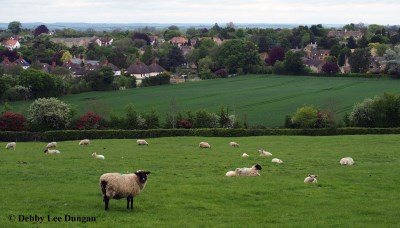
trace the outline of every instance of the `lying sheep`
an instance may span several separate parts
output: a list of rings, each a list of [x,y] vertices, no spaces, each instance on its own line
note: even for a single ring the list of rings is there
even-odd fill
[[[258,151],[261,157],[262,156],[272,156],[272,153],[269,152],[262,149],[260,150],[258,150]]]
[[[304,183],[317,183],[317,175],[313,175],[309,174],[304,180]]]
[[[241,157],[248,157],[250,156],[246,153],[243,153]]]
[[[57,142],[51,142],[47,144],[46,148],[50,148],[57,147]]]
[[[60,154],[60,151],[58,150],[50,150],[46,148],[44,151],[45,154]]]
[[[226,176],[230,177],[235,176],[240,176],[240,168],[237,168],[233,171],[228,171],[226,174]]]
[[[104,160],[105,159],[104,155],[97,155],[97,153],[95,152],[91,155],[95,158],[93,159],[97,159]]]
[[[138,139],[137,141],[137,145],[149,145],[146,140],[142,139]]]
[[[230,142],[229,145],[233,147],[239,147],[239,144],[236,142]]]
[[[210,144],[206,142],[200,142],[199,144],[199,148],[211,148]]]
[[[88,139],[84,139],[80,141],[79,144],[80,145],[89,145],[90,144],[90,140]]]
[[[273,158],[271,162],[274,163],[281,164],[284,162],[282,160],[277,158]]]
[[[108,173],[103,174],[100,178],[100,184],[101,190],[103,194],[103,200],[105,204],[105,210],[109,210],[108,209],[109,200],[112,198],[116,199],[127,198],[127,208],[133,209],[133,198],[139,194],[144,188],[147,182],[147,176],[151,172],[139,170],[132,174]]]
[[[247,167],[241,168],[240,167],[239,174],[241,176],[260,176],[259,172],[257,172],[263,168],[258,164],[256,164],[254,165],[250,168],[245,168]]]
[[[345,157],[341,159],[340,162],[341,165],[352,165],[354,164],[354,160],[350,157]]]
[[[16,148],[16,142],[9,142],[11,143],[7,143],[5,147],[5,149],[9,149],[13,148],[14,151]]]

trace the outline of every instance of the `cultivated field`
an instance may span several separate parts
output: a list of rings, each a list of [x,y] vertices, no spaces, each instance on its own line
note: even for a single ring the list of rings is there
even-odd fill
[[[149,146],[137,146],[134,140],[93,140],[90,146],[79,146],[77,141],[58,142],[59,155],[47,155],[43,153],[46,142],[19,142],[15,151],[4,149],[4,141],[0,149],[0,172],[2,176],[1,188],[0,221],[2,227],[205,227],[393,227],[400,226],[399,182],[397,177],[400,172],[399,135],[368,135],[364,136],[339,136],[317,137],[291,136],[272,136],[232,138],[181,137],[148,139]],[[105,211],[98,181],[101,174],[107,172],[135,172],[138,168],[151,171],[146,188],[134,201],[134,211],[126,209],[126,200],[110,200],[110,211]],[[226,172],[237,167],[249,167],[256,163],[262,164],[261,177],[224,177]],[[271,157],[259,157],[257,150],[262,148],[267,150],[285,162],[281,165],[271,164]],[[72,217],[95,217],[95,221],[85,223],[65,221],[65,215]],[[341,167],[338,160],[345,156],[352,156],[356,163],[350,167]],[[44,222],[19,221],[20,216],[45,216]],[[318,184],[304,184],[303,180],[309,173],[318,175]],[[201,149],[197,148],[199,141],[209,141],[212,149]],[[94,160],[90,154],[95,151],[106,156],[106,160]],[[241,148],[232,148],[228,146],[229,141],[237,141]],[[251,156],[245,159],[239,156],[245,152]],[[48,216],[52,219],[61,217],[60,221],[48,221]]]
[[[333,110],[337,115],[337,119],[341,120],[345,112],[350,113],[354,104],[362,101],[366,98],[381,95],[386,92],[400,93],[400,80],[383,79],[345,78],[311,77],[299,76],[272,76],[248,75],[233,78],[212,80],[171,85],[133,89],[123,91],[93,92],[64,97],[60,98],[69,104],[81,115],[88,111],[94,111],[108,118],[110,113],[118,115],[124,115],[127,103],[133,103],[139,112],[148,112],[152,107],[156,109],[163,123],[166,114],[170,109],[171,100],[175,100],[177,105],[177,111],[184,113],[189,110],[194,111],[201,109],[205,109],[212,112],[219,112],[221,105],[229,105],[231,114],[236,113],[239,118],[244,119],[251,125],[261,125],[273,127],[283,126],[285,116],[293,114],[297,108],[307,105],[313,105],[324,110]],[[11,103],[13,111],[25,113],[31,101]]]

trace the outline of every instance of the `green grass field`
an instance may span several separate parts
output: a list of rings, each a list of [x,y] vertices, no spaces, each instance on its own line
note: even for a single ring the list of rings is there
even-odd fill
[[[15,151],[4,149],[4,142],[0,149],[0,171],[2,175],[0,213],[0,223],[2,227],[222,227],[398,227],[400,223],[399,185],[400,160],[398,135],[365,135],[361,136],[339,136],[317,137],[293,136],[273,136],[230,138],[179,137],[148,139],[149,146],[137,146],[134,140],[93,140],[88,147],[80,147],[77,141],[58,142],[59,155],[44,155],[43,150],[46,142],[19,142]],[[110,200],[110,211],[105,211],[98,181],[101,174],[107,172],[135,172],[138,168],[151,171],[146,188],[134,201],[134,211],[126,209],[126,200]],[[262,164],[261,177],[224,177],[226,172],[237,167],[249,167],[256,163]],[[267,150],[285,162],[281,165],[271,164],[271,157],[259,157],[257,150],[262,148]],[[95,217],[96,221],[84,223],[64,221],[65,215]],[[19,222],[20,216],[45,216],[45,223]],[[341,167],[338,160],[346,155],[354,158],[355,166]],[[304,184],[303,180],[309,173],[318,175],[318,184]],[[197,148],[199,141],[209,141],[212,149],[201,149]],[[106,156],[106,160],[94,160],[90,154],[95,151]],[[227,143],[234,140],[241,144],[240,148],[230,148]],[[47,222],[48,217],[62,217],[58,222]],[[250,158],[240,158],[245,151]]]
[[[148,112],[151,108],[155,108],[159,114],[161,121],[164,122],[165,114],[170,108],[171,101],[175,99],[177,106],[177,111],[184,113],[189,110],[195,111],[201,109],[205,109],[212,112],[219,112],[221,105],[228,105],[231,113],[236,113],[239,118],[244,119],[251,125],[261,125],[273,127],[283,126],[285,116],[293,114],[296,109],[305,105],[313,105],[324,110],[333,110],[337,115],[337,119],[341,120],[345,112],[350,113],[354,104],[362,101],[366,98],[381,95],[385,92],[400,93],[400,81],[388,79],[340,78],[293,76],[272,76],[248,75],[232,78],[202,81],[171,85],[133,89],[122,91],[92,92],[62,97],[61,99],[69,104],[81,115],[88,111],[94,111],[108,118],[110,113],[121,115],[125,114],[125,106],[129,103],[133,103],[139,112]],[[14,111],[25,113],[31,102],[17,102],[11,103]]]

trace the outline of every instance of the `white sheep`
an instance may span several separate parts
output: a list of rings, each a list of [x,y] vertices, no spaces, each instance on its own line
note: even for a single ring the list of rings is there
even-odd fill
[[[230,142],[229,145],[233,147],[239,147],[239,144],[236,142]]]
[[[317,175],[313,175],[309,174],[304,180],[304,183],[317,183]]]
[[[245,168],[247,167],[242,168],[238,168],[240,169],[239,171],[239,175],[242,176],[260,176],[260,174],[261,173],[257,172],[263,168],[258,164],[253,165],[251,168]]]
[[[105,159],[104,155],[97,155],[97,153],[95,152],[91,155],[95,158],[94,159],[104,160]]]
[[[47,144],[46,148],[50,148],[57,147],[57,142],[51,142]]]
[[[271,162],[273,163],[282,164],[283,162],[281,159],[277,158],[273,158]]]
[[[143,139],[138,139],[137,141],[137,145],[149,145],[147,141]]]
[[[90,144],[90,140],[88,139],[84,139],[80,141],[79,144],[80,145],[89,145]]]
[[[60,151],[58,150],[50,150],[46,148],[44,151],[45,154],[60,154]]]
[[[269,152],[262,149],[258,150],[258,151],[261,157],[262,156],[272,156],[272,153]]]
[[[352,165],[354,164],[354,160],[350,157],[345,157],[341,159],[340,162],[341,165]]]
[[[199,148],[211,148],[210,144],[206,142],[200,142],[199,144]]]
[[[147,182],[147,176],[151,172],[139,170],[132,174],[108,173],[101,175],[100,180],[100,187],[103,194],[103,200],[105,204],[105,210],[109,210],[108,209],[109,200],[112,198],[116,199],[127,198],[127,208],[133,209],[133,198],[139,194],[144,188]]]
[[[243,153],[241,157],[248,157],[250,156],[246,153]]]
[[[11,143],[7,143],[5,147],[5,149],[9,149],[13,148],[14,151],[16,148],[16,142],[9,142]]]
[[[226,176],[230,177],[235,176],[240,176],[240,168],[237,168],[233,171],[228,171],[226,174]]]

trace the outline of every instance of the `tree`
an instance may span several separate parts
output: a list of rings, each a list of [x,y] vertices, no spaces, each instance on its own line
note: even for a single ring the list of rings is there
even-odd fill
[[[178,47],[173,45],[167,56],[168,62],[167,69],[175,68],[181,66],[186,63],[182,50]]]
[[[21,131],[25,130],[26,124],[26,119],[22,114],[10,112],[4,112],[0,117],[0,130],[5,131]]]
[[[360,48],[364,48],[368,47],[369,41],[366,36],[362,36],[358,41],[357,44],[358,42],[358,47]]]
[[[146,45],[150,45],[151,44],[151,40],[149,36],[147,34],[143,33],[135,32],[132,37],[132,40],[144,40],[146,43]]]
[[[385,54],[384,55],[385,61],[381,62],[387,65],[387,70],[389,74],[394,75],[400,76],[400,45],[396,45],[393,50],[391,49],[386,50]]]
[[[47,34],[49,33],[49,29],[44,25],[41,25],[37,27],[34,31],[34,33],[33,31],[35,37],[40,36],[38,35],[45,33],[43,34]]]
[[[289,74],[297,75],[300,74],[305,73],[305,67],[301,59],[303,55],[301,52],[295,52],[288,50],[285,55],[284,65],[285,71]]]
[[[111,67],[103,67],[97,71],[91,71],[85,76],[85,80],[89,83],[90,83],[93,90],[98,91],[100,91],[109,90],[113,88],[111,86],[114,79],[114,74]]]
[[[353,49],[357,48],[357,44],[356,41],[353,36],[350,36],[348,39],[347,47],[351,49]]]
[[[151,64],[153,57],[152,51],[152,47],[150,46],[146,46],[145,50],[141,58],[141,60],[144,64],[148,65]]]
[[[294,126],[294,127],[303,128],[314,128],[317,120],[317,115],[318,111],[315,107],[311,106],[305,106],[298,109],[297,109],[293,116],[292,115],[291,121]]]
[[[285,52],[284,48],[280,47],[275,47],[271,49],[268,54],[269,56],[268,63],[272,66],[274,66],[275,62],[278,61],[283,61],[285,57]]]
[[[267,40],[265,36],[261,36],[259,39],[258,44],[258,50],[260,53],[265,52],[269,51],[268,50],[268,45]]]
[[[131,103],[126,106],[126,129],[132,130],[134,129],[138,129],[138,114],[135,109],[134,105]]]
[[[331,74],[335,74],[339,72],[339,68],[336,63],[328,62],[326,63],[322,66],[322,71],[325,73]]]
[[[18,21],[14,21],[10,22],[8,26],[8,30],[10,30],[12,34],[18,35],[21,31],[22,30],[22,26],[20,22]]]
[[[56,130],[65,129],[68,124],[69,124],[70,120],[70,110],[69,106],[65,103],[55,98],[39,98],[33,102],[30,106],[28,110],[28,121],[30,124],[32,130],[43,130],[41,131],[50,130]]]
[[[356,49],[352,54],[349,59],[349,63],[351,67],[351,71],[355,73],[365,73],[367,72],[369,68],[370,58],[371,57],[370,50],[367,48],[363,48],[365,49]]]
[[[72,57],[71,53],[68,51],[66,51],[62,54],[61,61],[62,62],[64,63],[69,61]]]
[[[44,72],[44,71],[33,69],[28,69],[21,72],[19,79],[19,84],[26,87],[30,88],[33,97],[35,98],[44,97],[59,96],[63,94],[65,90],[65,85],[63,81],[60,77],[54,76]]]

